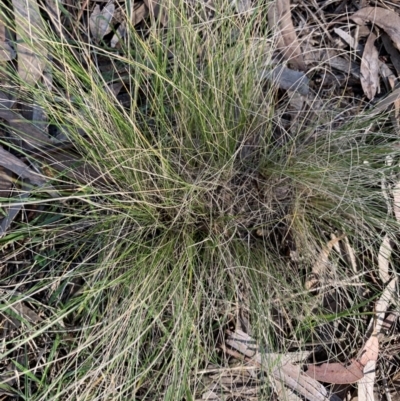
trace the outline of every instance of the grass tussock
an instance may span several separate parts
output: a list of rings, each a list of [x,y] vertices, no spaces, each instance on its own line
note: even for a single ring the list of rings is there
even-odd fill
[[[339,285],[358,273],[367,289],[372,286],[370,272],[376,270],[376,257],[385,233],[396,242],[398,225],[389,213],[381,183],[383,177],[394,182],[398,167],[387,163],[388,156],[397,161],[397,136],[382,117],[370,117],[367,111],[358,113],[340,109],[341,99],[318,97],[298,117],[289,131],[281,125],[292,96],[259,79],[260,72],[271,64],[273,39],[260,21],[268,6],[260,5],[244,17],[226,7],[216,8],[212,23],[202,18],[201,9],[194,20],[186,16],[187,4],[169,5],[164,12],[168,17],[168,30],[155,23],[145,33],[129,26],[129,35],[119,52],[104,45],[95,46],[83,40],[71,42],[49,30],[39,32],[51,56],[53,91],[44,86],[28,87],[20,82],[28,99],[33,97],[56,127],[74,144],[73,164],[60,172],[49,164],[46,171],[59,195],[53,198],[41,188],[33,188],[24,202],[24,215],[9,234],[0,239],[3,264],[2,283],[10,289],[4,292],[1,313],[6,314],[22,302],[38,314],[34,324],[24,317],[2,348],[3,361],[18,364],[19,377],[2,386],[23,400],[191,400],[201,397],[204,385],[203,370],[210,366],[227,367],[226,355],[218,348],[226,328],[241,327],[272,349],[284,353],[291,347],[337,335],[326,332],[334,321],[350,324],[358,337],[357,321],[363,313],[362,298],[355,285]],[[345,233],[356,253],[359,271],[355,272],[336,255],[334,278],[337,303],[343,306],[339,315],[327,306],[317,305],[312,293],[304,289],[306,277],[331,233]],[[117,80],[123,82],[122,91],[129,99],[122,104],[110,89]],[[26,151],[26,157],[34,164],[35,151]],[[338,121],[337,116],[348,111],[350,117]],[[26,215],[38,209],[33,220]],[[39,351],[42,357],[29,359]],[[15,203],[15,198],[1,203]]]

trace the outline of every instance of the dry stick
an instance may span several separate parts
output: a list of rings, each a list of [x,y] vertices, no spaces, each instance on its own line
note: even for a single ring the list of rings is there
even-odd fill
[[[82,6],[78,13],[77,20],[79,22],[82,16],[84,11],[87,7],[89,2],[89,0],[85,0],[85,2]]]
[[[290,0],[276,0],[276,10],[278,21],[277,27],[285,45],[285,48],[280,50],[283,54],[285,59],[296,65],[298,69],[302,71],[306,71],[307,67],[304,61],[303,55],[301,51],[297,36],[294,27],[290,7]]]

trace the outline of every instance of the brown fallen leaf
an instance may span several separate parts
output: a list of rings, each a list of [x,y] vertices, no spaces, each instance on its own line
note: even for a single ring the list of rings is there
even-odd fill
[[[374,391],[376,371],[376,361],[369,361],[364,368],[364,375],[362,379],[358,383],[357,387],[358,391],[357,395],[358,397],[358,401],[370,401],[376,399],[374,396]]]
[[[364,376],[363,371],[363,367],[358,361],[352,360],[350,364],[346,366],[340,363],[325,363],[320,365],[316,365],[312,364],[307,365],[308,371],[307,369],[306,374],[318,381],[327,383],[338,384],[349,384],[354,383],[358,381]]]
[[[10,304],[0,313],[0,321],[4,320],[11,321],[15,329],[21,327],[21,323],[31,323],[36,324],[42,322],[43,320],[37,313],[27,306],[22,302],[18,301],[18,302]]]
[[[395,292],[397,281],[396,276],[389,284],[382,295],[380,300],[376,303],[377,316],[374,330],[364,345],[357,360],[352,360],[349,366],[345,366],[339,363],[327,363],[320,365],[307,365],[308,369],[306,373],[317,380],[323,382],[337,384],[351,384],[363,379],[361,386],[364,391],[367,386],[374,382],[375,374],[374,368],[379,354],[379,340],[377,335],[381,329],[384,316]]]
[[[389,67],[388,65],[382,62],[379,62],[379,71],[380,75],[384,80],[384,81],[391,90],[395,87],[396,83],[397,80],[395,75]]]
[[[313,46],[309,43],[305,43],[307,44],[302,45],[302,50],[306,64],[317,65],[326,64],[344,73],[349,74],[358,79],[360,78],[360,69],[358,65],[350,60],[339,56],[339,52],[333,49],[320,49]]]
[[[252,5],[251,0],[237,0],[235,6],[237,12],[240,13],[245,13],[251,10]]]
[[[382,99],[375,105],[374,110],[374,114],[378,114],[377,113],[386,111],[388,108],[394,104],[398,104],[397,103],[400,99],[400,88],[395,88],[389,95]]]
[[[384,45],[385,49],[388,53],[390,55],[390,59],[396,71],[398,76],[400,76],[400,54],[399,50],[394,47],[388,35],[384,33],[381,37],[383,45]]]
[[[34,85],[41,77],[44,68],[46,64],[47,54],[47,50],[38,36],[44,29],[44,22],[41,16],[37,1],[33,0],[28,1],[24,0],[12,0],[15,16],[15,22],[17,37],[18,70],[21,81],[29,85]]]
[[[379,86],[379,64],[378,51],[374,44],[377,38],[375,34],[371,32],[366,42],[361,62],[361,84],[364,92],[368,99],[370,100],[374,98],[378,90]]]
[[[3,167],[17,175],[18,177],[23,179],[27,181],[32,185],[40,186],[44,186],[47,182],[47,178],[42,176],[31,169],[23,162],[15,156],[10,153],[1,147],[0,148],[0,166]],[[53,198],[59,197],[59,194],[49,183],[44,190]],[[28,192],[28,185],[24,184],[23,188],[27,194]],[[3,228],[7,226],[7,223],[3,223]],[[10,218],[14,216],[9,215]],[[14,209],[14,215],[16,209]]]
[[[80,157],[79,157],[72,152],[54,147],[54,148],[42,153],[35,155],[35,159],[43,164],[42,168],[45,174],[50,177],[60,175],[60,176],[64,175],[82,184],[86,184],[89,181],[105,185],[109,182],[110,177],[107,175],[100,172],[93,166],[87,162],[83,162]]]
[[[34,185],[41,185],[45,184],[46,180],[45,178],[36,173],[27,166],[19,159],[1,147],[0,148],[0,166],[1,166],[11,171],[18,176],[28,180]]]
[[[5,26],[2,20],[0,20],[0,62],[7,61],[9,61],[15,58],[16,53],[12,46],[6,41],[6,37]]]
[[[379,274],[382,281],[384,283],[388,282],[390,278],[389,269],[389,262],[392,251],[391,243],[389,235],[386,235],[383,240],[380,247],[378,255],[378,260]]]
[[[135,2],[134,5],[134,9],[131,18],[131,22],[133,26],[134,26],[138,24],[147,17],[147,16],[149,12],[148,8],[146,7],[144,3],[140,4]]]
[[[45,0],[47,14],[52,24],[52,28],[61,38],[63,35],[63,24],[61,20],[61,14],[60,5],[58,0]],[[81,8],[80,12],[82,12],[82,14],[85,7],[81,6]],[[77,20],[79,20],[80,19],[79,14]]]
[[[163,5],[161,0],[144,0],[144,2],[146,6],[149,11],[149,14],[153,24],[157,21],[159,21],[160,22],[162,26],[167,26],[168,22],[168,17],[167,13],[165,9],[165,1]]]
[[[125,38],[127,30],[126,26],[126,22],[122,22],[117,29],[116,32],[112,38],[110,44],[111,47],[114,48],[118,45],[120,40]]]
[[[366,366],[369,361],[376,361],[378,357],[379,351],[379,342],[378,338],[376,334],[372,334],[368,339],[365,344],[361,352],[361,356],[358,360],[359,362],[363,367]]]
[[[278,65],[271,71],[268,70],[260,71],[258,77],[260,81],[266,79],[272,82],[276,86],[282,89],[287,90],[298,93],[301,95],[306,96],[309,92],[309,79],[304,73],[299,71],[295,71],[281,65]]]
[[[2,198],[6,198],[10,195],[12,188],[14,180],[11,173],[2,167],[0,165],[0,197]]]
[[[371,399],[370,395],[374,393],[374,388],[376,376],[376,366],[379,353],[379,336],[385,323],[385,315],[390,304],[396,302],[397,294],[397,275],[387,285],[379,300],[375,304],[376,317],[369,323],[373,328],[373,332],[366,342],[361,352],[361,355],[359,361],[363,368],[364,377],[362,378],[358,384],[358,393],[359,401],[368,401]],[[389,276],[386,270],[387,267],[385,261],[381,267],[382,259],[380,257],[380,272],[381,278],[384,282]],[[384,240],[381,249],[389,244]],[[391,250],[391,248],[383,252],[387,255]]]
[[[91,14],[89,20],[89,28],[95,42],[98,42],[112,30],[111,21],[113,17],[115,10],[115,5],[113,0],[110,0],[100,11],[100,6],[97,4]]]
[[[276,0],[276,3],[272,5],[268,14],[270,25],[272,21],[272,28],[275,28],[277,37],[277,50],[281,51],[284,58],[293,65],[293,67],[302,71],[308,70],[304,61],[300,45],[295,30],[291,16],[290,5],[290,0]]]
[[[349,45],[351,49],[357,50],[357,43],[353,36],[348,33],[344,31],[340,28],[334,28],[334,30],[335,34],[339,36],[343,41]]]
[[[274,43],[276,47],[276,49],[284,49],[285,47],[285,43],[282,36],[279,31],[279,23],[276,3],[271,3],[268,9],[268,22],[270,29],[276,33],[274,36]]]
[[[219,395],[214,392],[210,390],[206,390],[202,395],[202,398],[200,399],[207,401],[220,401],[221,399]]]
[[[396,87],[397,82],[397,78],[396,76],[392,71],[386,63],[380,62],[380,74],[385,81],[392,90]],[[393,102],[394,108],[394,122],[395,126],[399,127],[399,123],[398,118],[400,114],[400,99],[398,99]],[[393,50],[397,51],[396,49]]]
[[[263,355],[259,352],[255,340],[239,329],[234,332],[228,332],[229,338],[225,341],[228,345],[237,350],[248,357],[271,373],[274,378],[310,401],[326,401],[330,399],[332,401],[339,401],[340,399],[334,395],[329,395],[325,387],[316,380],[303,372],[300,366],[287,362],[283,364],[280,358],[267,352]]]
[[[34,125],[29,121],[24,118],[18,113],[13,110],[6,107],[6,105],[0,102],[0,118],[4,119],[10,126],[15,132],[15,136],[25,141],[25,143],[29,146],[43,147],[44,145],[48,145],[53,143],[54,141],[49,138],[46,134]],[[0,122],[0,127],[4,124]]]
[[[11,194],[14,181],[15,181],[12,175],[12,173],[0,166],[0,198],[8,198]],[[7,229],[11,222],[13,217],[12,212],[9,207],[0,208],[0,237]]]
[[[375,305],[376,315],[375,330],[379,335],[382,331],[382,328],[385,326],[387,317],[386,315],[390,304],[394,304],[397,300],[398,295],[397,290],[397,285],[398,279],[395,275],[387,285],[380,298]]]
[[[396,47],[400,50],[400,16],[396,12],[391,10],[378,7],[366,7],[361,9],[354,14],[350,17],[353,21],[360,25],[365,25],[368,21],[376,25],[381,28],[390,36]]]
[[[5,208],[5,217],[2,219],[0,219],[0,238],[7,233],[7,231],[11,224],[14,220],[20,211],[22,207],[22,203],[18,203],[20,204],[13,205],[7,208]],[[20,200],[28,197],[29,195],[29,189],[28,187],[23,185],[21,190],[25,191],[19,198]]]

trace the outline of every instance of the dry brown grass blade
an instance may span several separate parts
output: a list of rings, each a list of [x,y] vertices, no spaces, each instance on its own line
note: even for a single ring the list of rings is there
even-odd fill
[[[374,44],[377,37],[374,33],[371,32],[367,40],[364,50],[361,62],[361,84],[364,92],[368,99],[372,100],[375,96],[379,88],[379,58],[378,51]]]
[[[307,69],[301,50],[300,44],[297,37],[291,16],[290,5],[290,0],[277,0],[269,14],[270,20],[275,22],[276,32],[275,34],[278,35],[277,50],[281,51],[283,56],[293,67],[302,71],[306,71]]]
[[[396,47],[400,50],[400,18],[398,14],[394,11],[378,7],[366,7],[361,9],[354,14],[350,17],[353,21],[360,25],[365,25],[368,21],[376,25],[381,28],[390,36]]]
[[[344,242],[345,254],[347,256],[349,264],[350,264],[354,273],[357,274],[359,271],[357,264],[357,260],[355,254],[355,252],[350,243],[347,236],[344,238]]]

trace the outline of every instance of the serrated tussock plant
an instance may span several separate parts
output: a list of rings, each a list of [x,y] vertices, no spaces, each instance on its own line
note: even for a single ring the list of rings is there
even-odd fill
[[[243,17],[227,6],[216,8],[211,22],[203,18],[202,9],[187,14],[188,4],[166,2],[167,28],[155,20],[142,32],[131,26],[118,51],[104,43],[95,46],[86,39],[71,41],[48,29],[36,33],[46,46],[53,83],[52,91],[42,84],[30,87],[19,81],[28,102],[42,106],[51,124],[73,144],[73,163],[60,170],[49,164],[50,182],[59,194],[52,198],[41,188],[33,188],[23,207],[27,211],[41,209],[33,220],[16,221],[13,233],[1,239],[4,255],[11,245],[30,265],[2,278],[6,282],[23,282],[24,292],[9,297],[7,306],[23,300],[39,304],[43,312],[43,322],[8,342],[4,358],[33,343],[43,348],[43,358],[35,364],[26,364],[24,392],[20,397],[27,400],[164,399],[169,400],[194,399],[204,386],[202,371],[210,365],[226,367],[227,361],[218,347],[224,336],[224,330],[234,325],[239,328],[239,311],[245,310],[253,336],[276,351],[285,352],[289,340],[309,342],[319,325],[330,319],[321,311],[316,312],[313,298],[304,288],[305,277],[331,233],[345,234],[363,262],[360,272],[374,265],[382,235],[389,234],[396,241],[397,224],[390,214],[381,184],[383,179],[394,180],[397,164],[388,165],[387,158],[397,159],[398,137],[383,116],[369,116],[367,110],[340,121],[340,98],[320,99],[316,92],[310,105],[296,115],[290,128],[282,121],[291,113],[290,102],[296,94],[279,90],[267,81],[260,81],[259,72],[272,65],[273,36],[261,22],[268,5],[260,5]],[[350,311],[359,300],[357,290],[349,285],[340,292]],[[336,280],[352,275],[347,265],[337,262]],[[124,101],[113,92],[113,84],[120,82]],[[25,150],[30,163],[34,163],[35,151]]]

